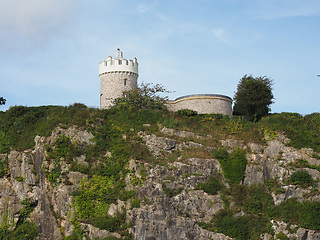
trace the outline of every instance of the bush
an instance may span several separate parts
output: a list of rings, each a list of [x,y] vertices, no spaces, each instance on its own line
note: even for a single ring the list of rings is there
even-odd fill
[[[310,202],[312,201],[304,201],[302,205],[301,217],[302,225],[303,227],[316,230],[320,230],[320,203],[316,201]]]
[[[320,230],[320,202],[316,201],[306,201],[300,202],[295,198],[290,198],[274,208],[272,216],[274,218],[280,218],[287,223],[296,224],[300,227],[316,230]]]
[[[214,225],[218,232],[220,232],[235,239],[245,240],[250,239],[258,239],[261,232],[266,232],[267,228],[266,219],[262,217],[253,215],[247,216],[248,215],[240,216],[236,216],[234,211],[228,210],[224,210],[226,209],[220,211],[214,216],[212,220]]]
[[[127,227],[125,224],[126,217],[126,213],[125,209],[122,209],[123,212],[121,213],[117,212],[115,217],[107,216],[95,216],[93,220],[93,225],[99,228],[100,229],[105,229],[111,232],[112,232],[125,229]]]
[[[216,150],[213,153],[213,157],[218,159],[219,160],[227,160],[229,156],[229,155],[228,151],[224,148],[220,148]]]
[[[234,184],[240,183],[244,176],[245,171],[247,162],[246,155],[246,151],[239,148],[238,148],[234,150],[229,155],[226,149],[219,149],[213,153],[213,156],[218,159],[219,162],[222,168],[223,173],[224,177],[228,180],[229,183]]]
[[[172,197],[177,195],[181,193],[183,189],[184,188],[173,189],[168,187],[164,184],[162,184],[162,188],[166,195],[171,198]]]
[[[220,189],[221,191],[222,185],[218,179],[216,177],[212,176],[211,177],[207,179],[205,183],[200,183],[196,185],[195,190],[200,189],[209,194],[213,195],[217,194]]]
[[[135,208],[139,208],[140,206],[140,199],[133,199],[131,202],[131,209]]]
[[[313,185],[314,182],[310,174],[305,170],[299,170],[291,174],[291,175],[288,180],[289,183],[296,185],[298,185],[303,188],[307,188],[309,186]]]
[[[8,172],[9,169],[8,164],[8,160],[7,158],[3,161],[0,160],[0,178],[6,176]]]
[[[8,238],[6,239],[19,240],[32,240],[36,238],[38,236],[37,227],[34,223],[27,221],[25,221],[25,222],[17,227],[14,231],[10,232],[7,236]]]
[[[181,109],[177,111],[177,114],[181,116],[188,116],[186,117],[194,116],[198,114],[197,111],[196,111],[189,109]]]
[[[289,239],[283,232],[279,232],[276,236],[277,239],[280,240],[289,240]]]

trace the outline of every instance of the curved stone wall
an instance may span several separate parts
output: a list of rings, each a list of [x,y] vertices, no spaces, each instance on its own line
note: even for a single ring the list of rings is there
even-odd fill
[[[209,114],[211,113],[227,115],[230,117],[232,116],[232,99],[227,96],[215,94],[196,94],[194,95],[189,95],[177,98],[176,100],[167,102],[167,106],[169,110],[173,111],[177,111],[181,109],[190,109],[196,111],[200,114]]]
[[[122,95],[123,92],[126,91],[131,90],[137,87],[137,80],[138,76],[136,73],[120,71],[119,72],[115,72],[103,74],[100,75],[101,84],[100,89],[100,108],[102,109],[111,107],[114,100]]]

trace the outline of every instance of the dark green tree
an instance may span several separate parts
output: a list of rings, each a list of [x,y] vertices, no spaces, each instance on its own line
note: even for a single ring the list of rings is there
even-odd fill
[[[4,105],[6,101],[7,100],[2,97],[0,97],[0,105]]]
[[[258,121],[263,117],[268,115],[270,111],[270,106],[273,102],[274,97],[272,91],[272,80],[271,80],[265,76],[261,77],[254,77],[251,75],[244,75],[240,80],[234,98],[234,103],[233,114],[236,115],[243,116],[250,121],[254,121],[254,122]]]

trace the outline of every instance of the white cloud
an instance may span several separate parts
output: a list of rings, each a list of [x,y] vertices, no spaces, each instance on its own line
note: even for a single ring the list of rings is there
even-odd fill
[[[225,33],[224,29],[220,28],[216,28],[212,29],[212,31],[215,37],[221,40],[224,38],[224,31]]]
[[[211,30],[211,31],[216,38],[225,43],[230,44],[231,44],[231,42],[226,35],[225,29],[221,28],[214,28],[212,29]]]
[[[71,0],[15,0],[1,0],[0,17],[0,44],[8,44],[8,47],[17,47],[20,45],[27,45],[26,41],[34,42],[35,45],[45,42],[52,36],[60,32],[63,27],[72,19],[74,10],[79,5],[81,1]]]

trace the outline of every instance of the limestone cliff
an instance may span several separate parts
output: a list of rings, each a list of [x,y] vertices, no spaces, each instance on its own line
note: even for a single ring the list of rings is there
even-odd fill
[[[130,239],[130,235],[125,235],[118,231],[113,232],[96,227],[90,222],[75,220],[75,212],[77,208],[73,201],[74,193],[81,185],[88,176],[71,168],[73,160],[80,165],[88,165],[85,153],[85,149],[96,142],[92,141],[94,136],[88,131],[74,126],[66,129],[59,127],[54,130],[50,137],[36,136],[34,149],[21,152],[15,151],[0,155],[2,161],[8,161],[8,171],[0,180],[0,223],[8,225],[13,230],[21,218],[22,202],[27,199],[33,209],[27,219],[37,225],[38,239],[62,239],[72,235],[75,230],[81,229],[84,239]],[[233,199],[225,200],[226,196],[219,191],[215,194],[209,194],[197,186],[213,176],[219,176],[224,189],[230,188],[228,180],[223,175],[223,170],[217,158],[182,158],[178,155],[161,165],[160,159],[157,163],[148,162],[143,159],[131,159],[126,166],[127,171],[125,179],[126,191],[134,190],[135,194],[134,198],[140,203],[135,205],[133,199],[118,200],[109,205],[108,214],[115,217],[119,212],[125,212],[125,219],[131,238],[139,240],[176,239],[230,239],[232,238],[216,231],[212,231],[198,223],[210,223],[213,216],[226,207],[229,200],[229,207],[235,204]],[[279,133],[275,138],[268,140],[264,146],[254,143],[247,143],[230,139],[217,139],[229,153],[238,148],[246,150],[247,163],[241,185],[251,186],[264,183],[269,180],[277,179],[279,191],[272,191],[272,197],[275,205],[279,205],[284,201],[291,198],[296,198],[300,201],[306,200],[319,201],[320,194],[318,193],[320,173],[315,167],[320,165],[320,160],[316,158],[312,149],[296,149],[285,144],[289,140]],[[161,134],[156,135],[148,131],[140,131],[139,135],[150,152],[158,159],[164,154],[187,150],[196,151],[200,148],[210,152],[215,150],[210,146],[206,146],[204,142],[216,140],[209,135],[199,136],[191,132],[180,131],[159,126]],[[320,233],[314,230],[305,229],[278,219],[271,219],[270,226],[271,232],[261,234],[260,239],[274,239],[284,236],[290,239],[309,240],[320,239]],[[61,174],[56,182],[49,181],[48,177],[55,167],[48,152],[54,145],[59,136],[66,136],[71,138],[73,142],[84,151],[71,161],[60,157],[59,167]],[[299,169],[305,170],[314,180],[316,187],[309,187],[303,188],[298,185],[292,185],[286,180]],[[304,166],[298,166],[296,162],[304,159]],[[198,144],[195,139],[207,139]],[[113,153],[107,152],[106,158]],[[247,214],[241,211],[240,215]]]

